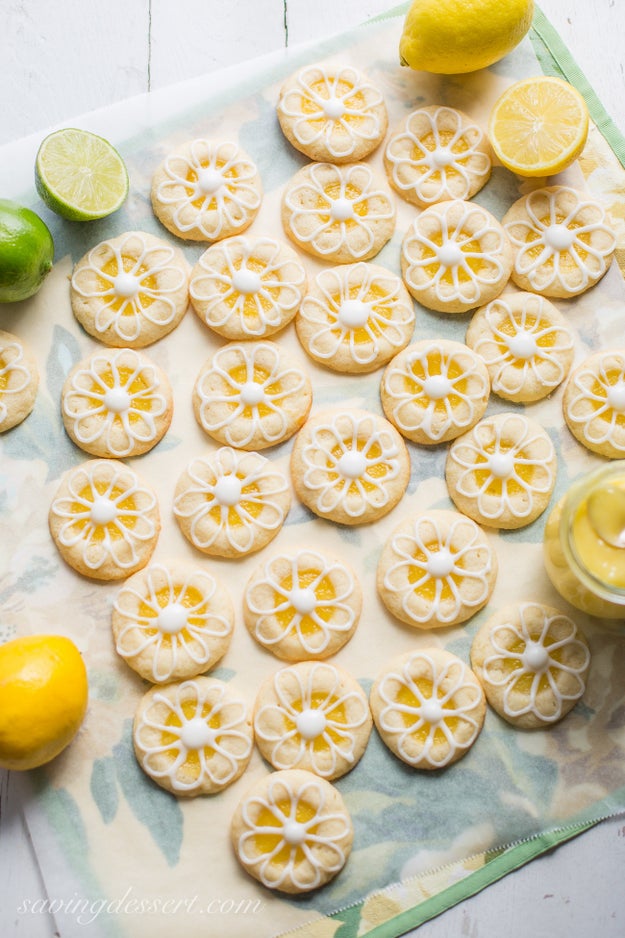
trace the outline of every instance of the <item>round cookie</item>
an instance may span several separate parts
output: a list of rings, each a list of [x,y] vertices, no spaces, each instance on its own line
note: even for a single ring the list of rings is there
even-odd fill
[[[486,135],[472,119],[461,111],[442,106],[425,106],[410,113],[389,139],[385,149],[384,162],[390,184],[407,201],[423,208],[435,203],[455,199],[468,200],[485,185],[491,174],[491,149]]]
[[[485,692],[489,705],[506,721],[516,727],[526,729],[545,728],[562,719],[584,694],[586,677],[590,663],[590,654],[586,640],[574,622],[555,608],[537,603],[529,602],[504,607],[486,621],[474,637],[471,650],[471,662]]]
[[[335,263],[350,263],[371,258],[376,255],[391,237],[395,226],[395,208],[391,194],[384,181],[378,178],[366,163],[352,163],[339,166],[328,163],[311,163],[299,170],[285,188],[282,203],[282,221],[285,232],[297,246],[310,255]]]
[[[261,450],[275,445],[291,437],[305,422],[312,404],[312,387],[298,360],[277,344],[267,341],[232,343],[217,350],[203,367],[195,383],[193,394],[193,406],[196,419],[204,431],[218,442],[244,450]]]
[[[387,111],[382,94],[365,75],[350,65],[335,65],[315,64],[301,69],[287,80],[280,90],[277,112],[278,120],[285,136],[294,147],[314,161],[337,163],[352,162],[364,159],[379,145],[385,135],[388,123]]]
[[[276,769],[304,769],[329,780],[341,777],[353,768],[364,754],[373,725],[366,695],[355,678],[342,669],[325,662],[309,661],[282,668],[263,682],[257,696],[254,709],[254,732],[256,744],[264,758]]]
[[[101,242],[89,251],[74,267],[71,282],[71,303],[74,316],[86,332],[108,346],[139,348],[146,347],[171,332],[184,316],[189,302],[188,288],[189,268],[182,252],[165,241],[145,232],[133,231]]]
[[[556,455],[551,439],[539,423],[518,413],[501,413],[483,419],[471,430],[452,443],[447,457],[445,472],[448,491],[458,510],[467,515],[480,524],[507,529],[520,528],[534,521],[547,507],[556,479]]]
[[[438,203],[427,208],[414,220],[403,238],[401,253],[402,276],[411,295],[424,306],[435,311],[450,313],[462,313],[491,301],[501,293],[509,279],[513,260],[512,250],[507,235],[499,221],[489,212],[479,205],[458,199]]]
[[[112,631],[117,653],[143,678],[153,683],[176,681],[195,676],[214,667],[228,649],[232,635],[234,620],[234,609],[227,591],[210,573],[183,561],[154,564],[136,574],[127,581],[115,599],[112,615]]]
[[[157,497],[151,487],[133,470],[121,462],[109,459],[92,459],[65,472],[49,510],[49,526],[52,537],[63,559],[80,574],[99,580],[115,580],[125,578],[147,565],[155,548],[160,530],[160,520]]]
[[[235,811],[231,824],[231,838],[236,858],[245,870],[266,887],[290,894],[307,893],[324,885],[337,875],[347,862],[353,842],[353,825],[340,793],[330,782],[304,770],[285,770],[271,773],[259,781],[243,798]]]
[[[75,366],[65,379],[61,400],[61,414],[66,431],[73,442],[86,452],[95,456],[120,458],[140,455],[152,449],[162,438],[170,427],[173,413],[173,402],[171,386],[165,373],[144,355],[132,349],[104,349],[96,352]]]
[[[485,362],[491,381],[491,390],[505,400],[528,403],[542,399],[552,392],[566,377],[574,359],[574,334],[563,316],[551,302],[533,293],[516,293],[505,295],[476,311],[467,330],[466,342]]]
[[[487,408],[490,386],[489,376],[483,361],[465,345],[454,341],[441,339],[418,341],[396,355],[386,368],[380,386],[381,403],[386,417],[405,437],[421,445],[436,445],[455,438],[475,425]]]
[[[455,511],[431,510],[405,520],[391,533],[380,554],[377,572],[377,590],[384,604],[393,615],[410,626],[422,629],[433,629],[464,623],[487,603],[494,588],[498,567],[496,555],[484,533],[473,520]]]
[[[262,187],[256,166],[249,156],[233,142],[215,142],[200,138],[185,143],[174,153],[168,156],[154,173],[151,191],[152,208],[156,216],[169,231],[182,239],[200,241],[215,241],[241,233],[251,224],[260,209],[262,198]]]
[[[406,653],[389,662],[373,684],[370,696],[370,703],[376,727],[385,745],[400,759],[414,768],[429,770],[439,769],[452,764],[466,754],[478,737],[484,722],[486,706],[483,690],[470,668],[458,657],[440,648],[430,648]]]
[[[565,386],[563,400],[563,415],[569,429],[575,438],[588,449],[608,458],[625,458],[625,349],[598,352],[590,356],[572,372]]]
[[[193,459],[176,484],[173,511],[183,534],[194,547],[206,554],[229,558],[239,557],[261,549],[275,537],[285,521],[291,502],[291,494],[287,479],[266,457],[254,452],[240,452],[228,447],[223,447],[207,457]]]
[[[189,288],[192,307],[202,322],[222,336],[232,340],[268,337],[285,327],[294,317],[300,305],[307,283],[306,272],[295,251],[284,243],[269,237],[251,238],[240,236],[225,239],[209,247],[201,256],[191,271]]]
[[[410,476],[410,457],[400,434],[384,418],[362,410],[333,409],[315,414],[304,426],[296,438],[291,455],[291,474],[296,494],[300,501],[319,516],[338,523],[356,525],[374,521],[390,512],[401,499],[407,487]]]
[[[20,338],[10,333],[0,330],[0,433],[10,429],[22,422],[31,412],[35,403],[39,382],[39,373],[36,360]]]
[[[201,676],[178,683],[172,683],[152,688],[140,700],[133,724],[133,739],[136,758],[143,771],[161,787],[175,795],[189,797],[220,792],[241,776],[248,764],[253,750],[253,733],[248,705],[231,685],[209,677]]]
[[[350,640],[358,624],[362,606],[362,593],[355,573],[347,564],[316,550],[303,548],[293,553],[283,553],[273,556],[254,571],[245,588],[243,598],[243,611],[245,624],[254,639],[278,657],[290,661],[325,658],[334,654]]]
[[[565,186],[551,186],[535,190],[522,197],[510,207],[502,222],[511,242],[514,253],[512,279],[521,289],[535,292],[547,297],[567,298],[584,292],[600,280],[610,266],[616,245],[616,238],[606,221],[605,211],[602,206],[584,193]]]
[[[344,373],[367,373],[383,365],[399,350],[409,342],[414,330],[415,315],[412,301],[399,277],[380,266],[370,263],[359,262],[354,264],[325,269],[318,273],[303,301],[295,321],[298,337],[306,352],[315,360],[333,370]]]

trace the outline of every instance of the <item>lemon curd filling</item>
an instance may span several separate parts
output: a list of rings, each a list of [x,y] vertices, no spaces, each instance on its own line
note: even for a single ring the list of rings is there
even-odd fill
[[[273,597],[274,607],[280,607],[284,601],[284,594],[296,589],[310,589],[312,583],[316,583],[314,592],[317,603],[314,610],[317,617],[326,623],[331,621],[333,613],[331,606],[336,597],[336,591],[332,582],[329,577],[325,576],[317,582],[321,571],[312,568],[298,572],[297,583],[290,574],[282,579],[279,584],[282,593],[274,592]],[[309,636],[322,630],[309,614],[303,614],[300,619],[299,628],[303,635]],[[296,609],[291,605],[289,605],[275,615],[282,628],[286,628],[297,614]]]
[[[432,153],[441,148],[448,148],[453,155],[454,161],[463,162],[463,155],[470,155],[470,148],[464,137],[454,140],[455,132],[450,130],[448,131],[442,130],[436,135],[430,131],[418,140],[423,148]],[[416,171],[422,176],[426,174],[433,180],[438,181],[443,177],[456,176],[460,174],[458,169],[454,166],[453,162],[448,163],[443,169],[435,166],[431,166],[424,160],[422,150],[413,145],[410,157]]]
[[[150,268],[142,264],[137,267],[136,258],[123,254],[121,258],[121,269],[116,257],[110,258],[101,268],[102,272],[108,279],[98,278],[98,289],[104,292],[109,292],[112,283],[118,275],[125,273],[130,274],[140,282],[139,290],[130,303],[128,297],[118,296],[110,303],[110,307],[113,311],[118,312],[123,309],[122,315],[133,315],[133,307],[137,305],[144,309],[152,305],[155,299],[145,291],[155,291],[159,288],[156,276],[150,273]]]
[[[506,491],[511,496],[517,493],[523,493],[525,489],[521,482],[531,486],[534,478],[535,468],[531,463],[531,456],[522,449],[517,450],[515,442],[502,439],[498,445],[494,442],[484,446],[482,452],[475,454],[475,468],[473,472],[477,486],[481,488],[487,484],[485,491],[492,495],[501,496],[505,484]],[[489,465],[491,456],[497,453],[504,454],[512,450],[514,457],[514,470],[512,474],[503,479],[493,476]]]
[[[372,310],[380,321],[376,321],[375,317],[369,316],[365,324],[350,329],[350,340],[359,345],[371,342],[372,336],[377,339],[384,335],[384,326],[386,322],[391,322],[393,317],[392,307],[388,303],[388,296],[378,285],[372,284],[364,297],[361,293],[361,287],[357,285],[350,286],[345,295],[335,293],[330,297],[333,310],[339,311],[344,300],[357,300],[371,305]],[[342,332],[344,327],[338,318],[332,331],[338,334]]]
[[[415,712],[402,712],[401,716],[405,726],[410,729],[417,721],[417,717],[421,712],[424,701],[432,700],[439,704],[443,712],[442,720],[453,735],[458,726],[460,720],[455,714],[455,706],[452,699],[444,701],[434,693],[434,686],[432,681],[423,677],[413,679],[415,686],[422,696],[423,700],[416,695],[412,689],[402,684],[397,692],[396,699],[397,704],[409,708]],[[431,735],[434,744],[439,743],[444,743],[448,740],[442,729],[438,726],[434,729],[431,723],[424,718],[420,726],[412,730],[411,734],[419,743],[424,744]],[[452,711],[446,716],[445,711]]]
[[[180,732],[183,728],[184,723],[199,719],[203,721],[209,729],[215,731],[221,728],[222,722],[219,713],[214,713],[211,703],[205,703],[199,712],[196,700],[190,700],[182,703],[181,707],[184,718],[184,721],[176,711],[171,711],[164,721],[164,726],[171,727],[175,732],[161,732],[161,745],[172,744],[172,748],[164,754],[173,762],[179,755],[179,749],[177,745],[180,740]],[[191,770],[198,776],[201,771],[200,750],[193,748],[188,748],[186,754],[186,758],[183,765]],[[209,745],[201,747],[206,759],[210,759],[216,751]]]
[[[463,254],[462,263],[448,267],[444,267],[440,282],[452,285],[457,281],[461,283],[471,282],[473,274],[479,273],[486,266],[481,245],[478,241],[473,239],[465,241],[459,240],[454,242]],[[441,265],[437,250],[429,246],[422,248],[425,256],[430,255],[432,262],[424,269],[429,278],[434,278],[440,273]],[[438,248],[442,248],[445,242],[442,231],[432,235],[428,240]],[[469,237],[471,233],[463,231],[458,233],[459,239]]]
[[[427,355],[425,362],[417,358],[410,364],[410,373],[403,373],[403,392],[410,394],[414,405],[426,409],[433,403],[436,409],[447,411],[446,401],[452,408],[461,403],[468,390],[466,372],[456,360],[447,360],[445,369],[442,356],[438,353],[432,353]],[[442,376],[446,378],[452,387],[452,391],[442,399],[430,400],[424,393],[423,386],[427,379],[434,376]]]
[[[462,583],[462,558],[454,557],[454,566],[451,572],[445,576],[426,575],[427,565],[431,556],[443,549],[441,543],[437,540],[425,545],[425,549],[416,549],[413,554],[416,564],[408,566],[407,575],[408,582],[412,585],[419,583],[415,590],[418,595],[431,602],[438,598],[442,601],[456,599],[452,589],[452,584],[459,588]]]
[[[187,617],[187,624],[200,628],[204,625],[203,617],[207,614],[206,604],[200,591],[196,588],[188,585],[177,584],[170,588],[165,586],[155,592],[155,602],[150,603],[143,601],[139,604],[138,617],[152,623],[143,628],[144,633],[149,636],[155,635],[160,632],[157,620],[161,611],[173,603],[177,604],[188,610],[194,609],[194,614]],[[192,642],[193,638],[186,626],[176,633],[176,641]],[[161,636],[162,645],[169,646],[172,642],[172,635],[164,631]]]
[[[141,373],[135,374],[136,369],[121,367],[116,370],[119,377],[119,384],[126,392],[132,400],[132,408],[126,415],[131,423],[135,423],[141,419],[137,412],[152,412],[154,402],[152,396],[143,394],[150,387]],[[102,384],[111,389],[118,387],[118,382],[111,368],[98,372],[98,379],[100,383],[93,381],[89,391],[90,395],[87,399],[88,406],[93,409],[99,409],[102,405]],[[115,418],[120,420],[120,415],[116,413]],[[130,382],[129,380],[134,373],[134,377]]]
[[[71,508],[72,513],[78,517],[74,525],[79,531],[93,525],[92,541],[101,543],[107,536],[113,540],[121,540],[123,536],[120,525],[131,531],[136,526],[136,518],[137,506],[133,497],[129,495],[119,500],[124,494],[123,490],[116,487],[109,491],[108,484],[104,481],[95,480],[92,485],[87,485],[80,491],[78,496],[81,501],[73,502]],[[93,504],[99,496],[104,497],[115,504],[116,514],[114,521],[103,524],[94,524],[87,509],[86,504]]]
[[[339,698],[335,696],[329,697],[323,692],[316,692],[311,695],[310,700],[305,702],[301,699],[293,701],[290,705],[292,711],[299,714],[306,710],[321,710],[324,715],[330,715],[331,721],[326,722],[324,730],[312,739],[308,738],[308,745],[315,752],[328,752],[340,746],[344,741],[340,734],[336,732],[332,724],[340,724],[345,725],[347,721],[347,715],[345,711],[345,705],[339,702]],[[284,715],[284,732],[297,731],[297,724],[289,717]],[[296,738],[300,738],[300,733],[296,732]]]
[[[322,79],[309,84],[312,96],[303,94],[301,98],[301,110],[303,115],[310,115],[310,123],[325,123],[328,119],[325,113],[319,114],[319,101],[328,101],[331,97],[327,82]],[[367,106],[365,96],[359,91],[355,91],[353,85],[345,79],[340,79],[333,88],[333,96],[341,100],[346,109],[359,110]],[[341,120],[348,124],[359,123],[364,119],[358,114],[353,114],[346,111],[341,114]]]
[[[261,808],[255,820],[255,825],[260,828],[276,828],[276,834],[265,832],[256,834],[253,839],[258,855],[269,854],[283,843],[282,849],[271,859],[271,863],[280,866],[286,865],[292,857],[292,851],[295,850],[294,863],[298,864],[305,859],[305,853],[301,846],[293,846],[284,841],[283,832],[285,823],[290,819],[300,824],[307,824],[316,816],[317,812],[313,806],[302,799],[298,800],[293,817],[291,817],[292,807],[292,802],[286,799],[276,803],[272,810],[266,807]],[[317,833],[318,825],[312,825],[306,829],[311,836]]]
[[[350,482],[348,493],[357,493],[362,489],[369,492],[377,488],[368,478],[375,479],[382,479],[391,471],[391,467],[386,463],[379,460],[382,455],[382,448],[378,442],[371,442],[367,436],[365,439],[360,439],[343,441],[343,448],[338,444],[334,446],[326,463],[329,480],[343,484],[345,480],[344,476],[339,472],[337,467],[343,455],[347,452],[352,451],[352,445],[355,441],[355,452],[361,452],[366,448],[366,467],[362,475]]]
[[[0,354],[0,395],[7,390],[9,385],[9,381],[10,373],[8,369],[8,365],[4,358]]]
[[[625,588],[625,537],[622,546],[615,546],[611,541],[617,540],[621,532],[625,531],[625,477],[614,480],[600,488],[593,489],[589,511],[590,493],[579,505],[572,518],[571,534],[573,548],[578,560],[589,573],[607,587]]]

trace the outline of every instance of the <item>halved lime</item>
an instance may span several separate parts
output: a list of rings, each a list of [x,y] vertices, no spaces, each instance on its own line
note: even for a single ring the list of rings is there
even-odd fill
[[[119,208],[127,198],[129,185],[127,170],[121,156],[107,140],[90,132],[72,128],[67,128],[55,132],[46,137],[41,144],[36,159],[35,180],[38,193],[47,206],[56,213],[69,220],[86,221],[105,217]]]

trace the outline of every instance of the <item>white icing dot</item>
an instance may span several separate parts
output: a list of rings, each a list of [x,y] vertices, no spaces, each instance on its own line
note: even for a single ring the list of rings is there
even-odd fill
[[[346,478],[354,479],[363,475],[366,469],[367,464],[366,459],[362,453],[357,451],[350,451],[343,454],[338,461],[337,466],[338,471]]]
[[[288,593],[288,600],[298,614],[302,615],[306,615],[313,611],[317,603],[316,596],[313,590],[309,588],[295,588]]]
[[[131,400],[130,395],[122,388],[112,388],[106,391],[103,400],[105,406],[110,412],[119,413],[128,410]]]
[[[546,649],[538,642],[529,641],[526,645],[525,651],[522,657],[523,665],[528,669],[537,672],[544,670],[549,661],[549,655]]]
[[[443,718],[443,712],[442,708],[438,702],[432,699],[428,699],[421,707],[420,710],[421,717],[427,722],[432,725],[435,725],[441,722]]]
[[[257,292],[261,289],[262,283],[260,275],[253,271],[244,267],[234,272],[232,279],[232,284],[235,290],[243,294],[252,294]]]
[[[453,388],[451,381],[446,377],[442,375],[430,375],[425,381],[423,385],[423,390],[426,396],[433,400],[439,400],[447,396],[452,392]]]
[[[617,411],[625,411],[625,382],[619,381],[618,383],[610,387],[607,393],[607,402],[611,408]]]
[[[488,464],[491,474],[497,478],[503,479],[511,476],[514,470],[514,459],[512,453],[505,453],[499,452],[492,455],[488,460]]]
[[[102,496],[98,496],[93,502],[90,513],[91,521],[96,525],[106,525],[115,519],[118,513],[115,504],[109,498]]]
[[[338,322],[342,327],[354,329],[364,326],[369,317],[371,308],[369,304],[357,299],[346,299],[341,305],[338,312]]]
[[[463,252],[457,244],[451,242],[447,242],[437,249],[437,256],[441,265],[445,267],[453,267],[459,265],[463,258]]]
[[[183,725],[180,732],[180,740],[183,746],[189,750],[196,750],[201,749],[207,746],[213,746],[215,741],[215,731],[209,727],[201,717],[196,716]]]
[[[345,112],[345,107],[342,101],[334,96],[332,96],[322,103],[322,108],[325,115],[328,119],[336,120],[341,118]]]
[[[265,394],[262,386],[253,381],[248,381],[241,386],[240,395],[241,402],[245,405],[250,406],[254,406],[259,404],[264,401]]]
[[[434,577],[440,578],[448,576],[454,568],[455,563],[454,558],[450,551],[446,547],[441,549],[429,555],[427,562],[427,570],[430,575]]]
[[[158,628],[161,632],[169,634],[175,634],[181,631],[187,624],[187,611],[180,603],[172,602],[163,608],[158,615],[156,622]]]
[[[431,153],[430,162],[433,167],[439,168],[443,168],[449,165],[455,161],[455,157],[452,151],[447,147],[438,147]]]
[[[289,819],[284,822],[282,833],[284,840],[289,844],[295,846],[302,844],[306,838],[306,829],[305,825],[294,820]]]
[[[209,167],[198,169],[197,174],[197,181],[195,185],[196,190],[199,194],[206,195],[214,194],[223,184],[224,178],[220,171]]]
[[[537,345],[535,339],[532,334],[520,329],[514,336],[510,336],[507,340],[508,348],[512,356],[518,359],[528,359],[536,355],[537,349]]]
[[[213,492],[216,499],[221,505],[228,506],[232,506],[236,504],[240,501],[242,488],[241,481],[235,476],[232,475],[219,478],[214,487]]]
[[[117,297],[128,299],[135,297],[139,291],[140,287],[140,279],[132,274],[122,272],[115,277],[113,281],[113,289]]]
[[[333,220],[343,222],[352,219],[354,216],[353,204],[348,198],[340,197],[332,201],[331,209],[330,213]]]
[[[560,224],[555,224],[546,228],[543,235],[544,240],[546,245],[556,251],[563,251],[569,249],[575,240],[575,234],[564,225]]]
[[[303,739],[307,740],[311,740],[315,739],[322,734],[326,726],[326,718],[323,712],[319,709],[314,709],[308,708],[299,713],[296,718],[296,724],[298,732]]]

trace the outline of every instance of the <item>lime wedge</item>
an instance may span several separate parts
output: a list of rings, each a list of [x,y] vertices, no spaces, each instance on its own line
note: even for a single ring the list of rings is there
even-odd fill
[[[53,132],[43,140],[38,151],[35,168],[35,180],[38,193],[47,206],[56,213],[69,220],[86,221],[105,217],[119,208],[127,198],[129,185],[127,171],[121,156],[107,140],[88,131],[69,128]]]

